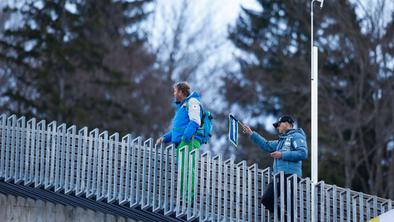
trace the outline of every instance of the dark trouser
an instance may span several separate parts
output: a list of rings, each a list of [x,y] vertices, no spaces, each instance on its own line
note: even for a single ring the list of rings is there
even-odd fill
[[[267,209],[272,213],[274,213],[274,194],[274,183],[270,181],[267,188],[264,192],[262,197],[261,202],[265,207]],[[287,201],[287,178],[293,174],[284,174],[284,193],[285,207],[290,204],[291,214],[291,219],[293,222],[294,212],[293,199],[294,195],[291,195],[291,201],[289,204]],[[279,203],[280,203],[279,199],[281,191],[280,190],[280,181],[279,178],[276,182],[277,197],[278,197],[277,201],[278,207],[277,205],[278,215],[280,215],[280,207]],[[293,187],[293,180],[291,180],[291,190]],[[297,178],[297,182],[301,179]],[[287,219],[287,215],[285,215],[286,217]]]

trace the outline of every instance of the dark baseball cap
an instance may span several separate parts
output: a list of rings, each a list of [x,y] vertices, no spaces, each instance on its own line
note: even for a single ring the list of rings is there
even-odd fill
[[[294,124],[294,120],[291,116],[285,115],[281,117],[280,116],[279,120],[274,123],[273,124],[273,125],[276,129],[279,125],[279,123],[286,122],[287,122],[293,125]]]

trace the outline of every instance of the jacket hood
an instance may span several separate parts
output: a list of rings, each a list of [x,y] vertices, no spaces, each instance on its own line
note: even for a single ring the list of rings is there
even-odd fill
[[[198,93],[194,91],[192,92],[191,92],[189,96],[184,99],[180,102],[179,103],[175,102],[176,105],[179,106],[180,106],[184,103],[191,98],[195,98],[199,101],[200,101],[200,97],[199,93]]]

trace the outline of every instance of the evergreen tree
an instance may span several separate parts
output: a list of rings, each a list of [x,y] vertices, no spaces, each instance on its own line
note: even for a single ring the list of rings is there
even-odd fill
[[[98,127],[125,132],[134,131],[147,136],[161,128],[156,124],[169,115],[170,90],[171,82],[162,77],[159,70],[155,66],[156,56],[146,48],[146,35],[141,26],[149,14],[147,7],[152,0],[131,1],[95,0],[76,1],[72,0],[53,0],[49,1],[22,1],[17,4],[8,6],[5,11],[15,14],[19,14],[21,18],[16,27],[6,30],[0,41],[0,58],[12,72],[10,84],[4,95],[8,102],[2,107],[10,112],[92,127]],[[169,91],[159,99],[153,99],[164,90]],[[149,124],[156,123],[153,130]]]

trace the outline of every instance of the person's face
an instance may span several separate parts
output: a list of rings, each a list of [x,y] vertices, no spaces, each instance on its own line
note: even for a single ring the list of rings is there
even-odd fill
[[[174,87],[173,95],[176,102],[181,102],[185,97],[181,90],[177,90],[179,89],[176,87]]]
[[[276,128],[280,134],[282,134],[286,132],[286,130],[290,129],[291,127],[291,125],[289,123],[285,122],[281,122],[277,125],[279,126]]]

